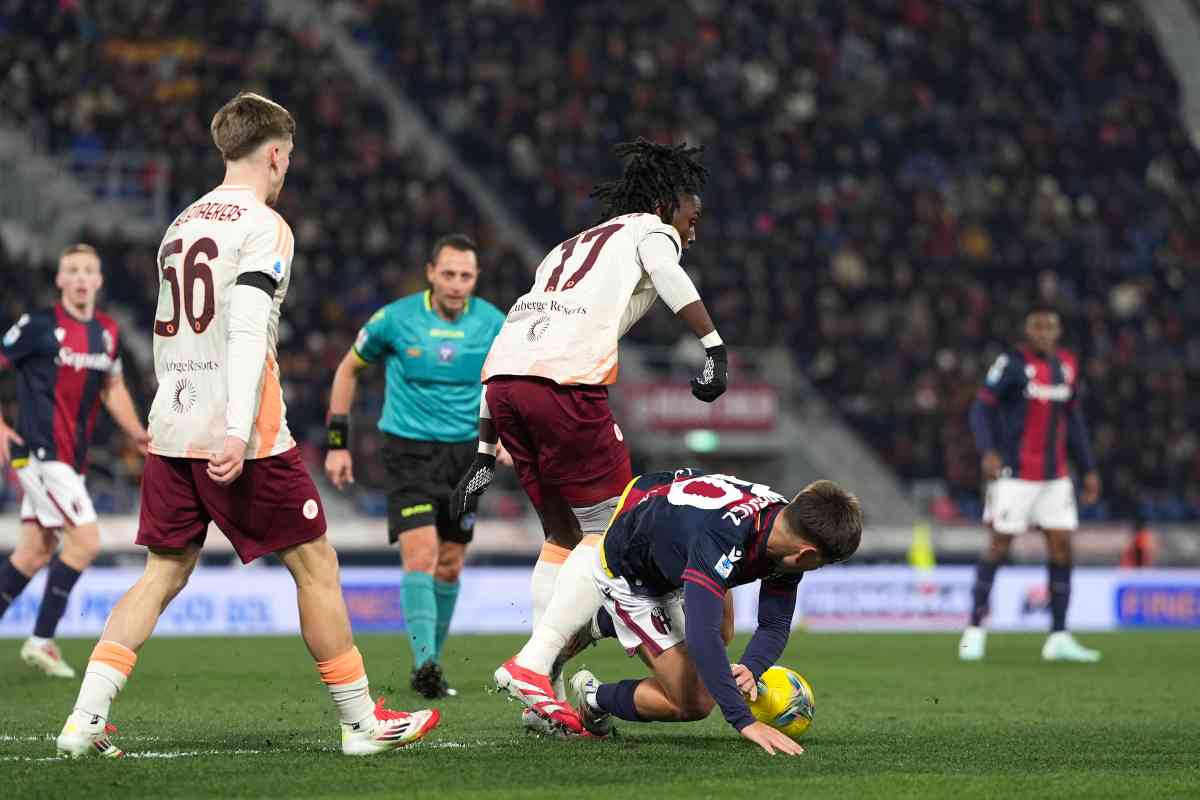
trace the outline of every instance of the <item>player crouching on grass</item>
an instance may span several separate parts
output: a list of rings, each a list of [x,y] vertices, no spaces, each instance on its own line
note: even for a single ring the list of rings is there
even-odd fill
[[[210,131],[226,165],[225,182],[188,206],[168,228],[159,252],[160,294],[153,337],[158,388],[150,414],[151,445],[144,475],[138,542],[149,549],[144,573],[114,606],[87,666],[78,697],[56,743],[60,755],[122,756],[110,740],[109,708],[127,680],[160,615],[185,586],[197,562],[210,522],[216,521],[244,563],[274,552],[295,579],[301,633],[340,718],[342,751],[347,755],[372,755],[419,740],[439,723],[438,711],[397,712],[371,700],[363,659],[355,645],[340,584],[337,554],[328,541],[321,501],[287,425],[276,355],[280,311],[293,275],[293,236],[287,223],[273,210],[290,164],[295,124],[287,109],[257,94],[241,93],[215,113]],[[194,283],[203,284],[203,303],[192,303]]]
[[[863,518],[857,498],[830,481],[813,482],[789,502],[766,486],[726,476],[682,469],[637,477],[624,491],[610,527],[595,547],[576,547],[564,567],[549,608],[527,645],[495,672],[497,686],[564,731],[602,736],[610,732],[612,716],[631,721],[693,721],[706,718],[716,704],[737,732],[770,753],[801,754],[804,748],[781,732],[753,718],[745,698],[756,698],[758,677],[777,661],[788,643],[798,584],[805,572],[848,559],[859,548]],[[596,625],[595,635],[616,637],[630,654],[637,652],[653,672],[653,677],[601,684],[588,670],[580,671],[570,680],[576,706],[572,708],[555,696],[549,680],[550,667],[581,629]],[[737,664],[730,664],[721,635],[727,590],[760,579],[758,627]]]

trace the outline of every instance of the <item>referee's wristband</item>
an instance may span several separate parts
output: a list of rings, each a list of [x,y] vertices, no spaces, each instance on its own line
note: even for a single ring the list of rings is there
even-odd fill
[[[327,430],[327,448],[331,450],[344,449],[349,448],[350,430],[348,414],[330,415]]]

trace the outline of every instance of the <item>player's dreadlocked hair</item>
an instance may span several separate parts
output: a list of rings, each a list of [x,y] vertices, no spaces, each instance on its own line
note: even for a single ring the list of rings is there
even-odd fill
[[[685,144],[657,144],[639,136],[636,141],[617,144],[614,148],[614,154],[623,159],[628,158],[621,179],[598,184],[589,195],[601,201],[602,220],[629,213],[655,213],[659,207],[673,211],[677,204],[677,196],[681,194],[698,193],[704,185],[708,172],[694,157],[702,151],[704,147],[689,147]]]

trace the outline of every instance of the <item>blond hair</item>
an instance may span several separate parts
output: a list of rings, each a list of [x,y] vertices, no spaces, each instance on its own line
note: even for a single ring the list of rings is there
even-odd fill
[[[99,261],[99,254],[95,247],[85,243],[77,243],[67,246],[61,253],[59,259],[60,261],[68,256],[80,253],[89,254],[96,257]]]
[[[213,118],[210,129],[214,143],[226,162],[236,161],[248,155],[264,142],[273,138],[293,138],[295,130],[295,122],[291,114],[282,106],[258,94],[250,92],[241,92],[217,111]]]

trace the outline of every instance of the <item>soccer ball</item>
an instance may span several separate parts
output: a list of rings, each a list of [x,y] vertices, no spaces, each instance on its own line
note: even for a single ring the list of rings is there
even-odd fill
[[[757,682],[758,698],[749,704],[750,710],[756,719],[777,729],[794,739],[803,734],[811,724],[815,708],[815,701],[812,688],[803,676],[793,670],[780,666],[773,666],[761,675]]]

